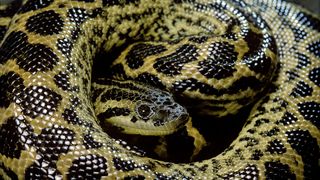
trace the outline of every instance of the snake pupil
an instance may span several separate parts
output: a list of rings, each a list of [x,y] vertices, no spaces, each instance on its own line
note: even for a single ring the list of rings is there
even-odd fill
[[[147,120],[148,120],[152,113],[152,111],[150,107],[151,106],[145,105],[147,104],[143,104],[141,105],[137,108],[137,112],[141,117],[142,119]]]

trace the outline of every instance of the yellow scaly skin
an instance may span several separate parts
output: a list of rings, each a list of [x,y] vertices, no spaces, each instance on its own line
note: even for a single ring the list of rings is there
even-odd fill
[[[148,0],[124,1],[65,1],[61,0],[45,1],[26,1],[17,14],[12,17],[11,23],[1,44],[0,67],[0,141],[2,145],[0,152],[0,173],[4,179],[23,179],[38,178],[43,179],[100,178],[183,179],[226,179],[233,178],[262,179],[315,178],[318,172],[319,148],[320,141],[319,122],[320,105],[319,70],[320,65],[319,56],[319,20],[302,9],[280,1],[254,1],[248,0],[228,6],[232,11],[214,13],[212,4],[219,1],[174,1],[168,0],[152,2]],[[188,35],[206,35],[210,33],[221,35],[227,33],[226,23],[210,16],[225,13],[231,17],[239,12],[252,13],[247,7],[259,13],[271,29],[270,35],[267,26],[263,32],[274,37],[278,48],[278,69],[269,92],[255,105],[243,129],[227,150],[215,157],[199,162],[180,164],[159,161],[141,156],[126,146],[124,142],[112,139],[98,126],[90,98],[92,58],[102,46],[107,51],[123,44],[131,38],[151,40],[167,40]],[[242,74],[233,73],[231,78],[224,79],[221,84],[215,86],[216,89],[222,89],[236,81]],[[268,80],[274,71],[275,63],[270,63],[271,69],[255,77],[260,80]],[[277,58],[274,49],[268,47],[261,51],[274,62]],[[173,80],[159,73],[168,90]],[[209,80],[198,76],[202,83],[209,84],[216,79]],[[222,42],[225,38],[218,37],[209,43]],[[209,96],[198,93],[195,98],[203,99]],[[248,89],[244,96],[259,93]],[[191,88],[182,92],[183,96],[193,92]],[[253,71],[239,69],[246,76]],[[164,32],[166,28],[159,27],[155,21],[169,29],[169,33]],[[199,43],[197,50],[208,51]],[[232,96],[225,96],[226,99],[239,96],[242,92]],[[234,114],[233,106],[225,110]],[[237,24],[231,32],[238,33]],[[194,23],[198,19],[203,19],[200,24]],[[219,16],[223,19],[228,20],[228,16]],[[247,24],[253,32],[255,27]],[[249,43],[244,47],[255,47]],[[240,22],[246,22],[241,15]],[[241,62],[241,54],[236,59]],[[182,20],[174,22],[180,16]],[[200,55],[196,59],[206,58]],[[231,8],[236,6],[240,11]],[[141,32],[143,36],[137,36]]]

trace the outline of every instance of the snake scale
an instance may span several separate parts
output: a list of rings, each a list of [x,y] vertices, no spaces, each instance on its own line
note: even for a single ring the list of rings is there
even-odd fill
[[[320,20],[305,10],[292,4],[278,0],[82,0],[28,0],[1,7],[0,13],[1,19],[0,33],[2,40],[0,50],[0,174],[3,179],[206,179],[315,179],[319,177],[320,109]],[[240,133],[230,146],[217,156],[196,162],[184,163],[165,162],[147,157],[126,145],[124,141],[113,139],[99,126],[92,101],[91,80],[93,58],[102,52],[110,52],[125,44],[132,44],[120,54],[118,59],[114,61],[109,72],[115,77],[120,77],[156,86],[161,89],[167,89],[177,95],[177,101],[186,101],[186,107],[197,104],[196,111],[216,117],[234,114],[243,106],[252,102],[251,98],[260,98],[255,104]],[[161,98],[153,101],[172,105],[171,110],[161,111],[167,119],[185,119],[184,109]],[[131,113],[122,108],[114,108],[103,116],[125,116]],[[145,122],[151,115],[147,104],[141,104],[137,109]],[[136,90],[127,91],[125,96],[130,99],[130,93],[141,91],[135,86],[127,85]],[[154,125],[159,126],[165,124],[164,120],[159,119]],[[131,123],[139,122],[135,116],[131,116]],[[167,112],[175,112],[178,108],[178,116],[171,115]],[[106,99],[118,100],[114,96],[105,96]],[[120,82],[115,82],[116,86],[122,86]],[[97,91],[99,98],[104,96]],[[107,55],[106,61],[112,58]]]

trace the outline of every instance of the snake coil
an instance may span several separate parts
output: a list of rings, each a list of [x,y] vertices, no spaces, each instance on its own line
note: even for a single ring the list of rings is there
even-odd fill
[[[103,178],[138,179],[315,179],[319,173],[320,111],[320,28],[320,20],[305,10],[289,3],[278,0],[88,0],[27,0],[22,2],[17,1],[7,6],[0,6],[0,37],[3,38],[0,48],[0,174],[3,179],[99,179]],[[186,107],[192,107],[197,112],[217,117],[234,114],[244,106],[253,102],[253,98],[264,96],[254,106],[241,132],[228,148],[215,157],[198,162],[186,163],[178,163],[166,162],[146,157],[127,146],[125,142],[111,138],[98,124],[97,116],[91,100],[94,95],[91,88],[93,60],[100,52],[109,52],[134,41],[111,65],[111,76],[130,79],[168,90],[177,96],[178,101],[184,101]],[[185,119],[184,109],[171,102],[172,107],[161,116],[170,119]],[[130,123],[139,122],[127,109],[115,107],[104,116],[131,116]],[[142,109],[140,116],[145,120],[152,116],[143,103],[135,109]],[[153,125],[161,126],[166,123],[158,119]],[[177,110],[184,113],[177,115],[168,115]],[[126,91],[126,97],[130,98],[129,94],[140,90]],[[160,99],[156,101],[165,104],[166,100]],[[110,99],[115,97],[105,96]]]

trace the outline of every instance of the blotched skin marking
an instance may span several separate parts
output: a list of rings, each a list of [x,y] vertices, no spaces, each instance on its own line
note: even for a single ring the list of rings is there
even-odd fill
[[[50,11],[45,11],[29,18],[26,24],[26,29],[31,33],[35,33],[40,34],[43,36],[57,34],[61,32],[63,28],[64,24],[62,23],[64,23],[61,16],[53,11],[54,10],[48,10]],[[49,22],[51,23],[46,23]]]
[[[315,179],[319,171],[319,100],[320,95],[319,74],[319,34],[320,20],[304,10],[286,2],[270,0],[209,1],[203,0],[111,0],[29,0],[10,7],[0,5],[0,35],[3,39],[0,45],[0,145],[5,148],[0,149],[0,174],[2,179],[70,179],[74,178],[95,179],[128,179],[132,178],[147,179],[291,179]],[[111,117],[126,117],[124,125],[151,122],[149,127],[161,128],[170,120],[183,120],[187,111],[166,93],[159,95],[164,90],[174,92],[177,100],[197,106],[197,113],[215,116],[210,121],[216,120],[221,116],[230,116],[246,105],[255,102],[242,130],[229,147],[217,156],[190,163],[169,163],[149,158],[135,148],[128,147],[123,140],[109,138],[107,129],[103,132],[97,117],[99,113]],[[107,66],[111,65],[110,71],[102,68],[108,75],[119,80],[127,79],[155,86],[161,90],[151,95],[155,99],[141,98],[129,107],[124,107],[135,99],[131,97],[143,92],[145,85],[113,83],[119,95],[127,99],[106,95],[106,88],[92,86],[91,82],[100,83],[91,71],[99,60],[95,59],[101,51],[108,55],[100,61],[108,61]],[[93,101],[99,104],[103,94],[105,102],[111,101],[117,105],[113,106],[109,103],[93,106]],[[151,47],[126,46],[132,42],[146,44]],[[228,128],[239,118],[237,114]],[[118,46],[125,51],[116,53]],[[184,121],[179,121],[178,130]],[[209,127],[213,133],[216,127]],[[125,132],[129,127],[121,127]],[[261,100],[252,100],[261,96]]]

